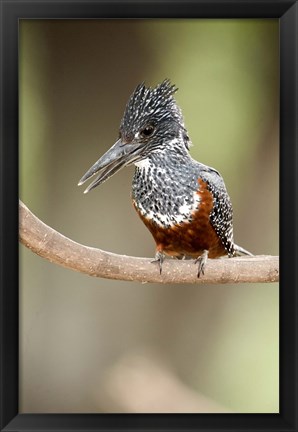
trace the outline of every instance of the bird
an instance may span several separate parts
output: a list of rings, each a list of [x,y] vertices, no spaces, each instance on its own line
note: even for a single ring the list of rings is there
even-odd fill
[[[165,256],[181,259],[189,258],[194,259],[198,267],[197,277],[204,275],[207,260],[224,256],[253,255],[243,248],[235,244],[233,234],[233,208],[223,178],[217,170],[193,159],[190,153],[191,142],[185,125],[183,116],[174,96],[178,89],[168,78],[154,87],[146,86],[144,82],[138,85],[128,99],[120,125],[118,138],[114,145],[84,174],[77,185],[81,185],[97,174],[96,178],[89,185],[84,192],[88,192],[104,182],[125,166],[134,164],[135,168],[132,183],[132,203],[137,213],[154,238],[156,245],[155,262],[159,264],[160,275]]]

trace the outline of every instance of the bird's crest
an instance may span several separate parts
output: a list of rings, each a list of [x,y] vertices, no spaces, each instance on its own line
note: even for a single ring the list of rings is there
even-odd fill
[[[123,118],[121,122],[120,129],[137,130],[141,124],[146,123],[149,119],[158,122],[158,123],[164,120],[171,119],[183,124],[182,114],[173,97],[173,94],[178,90],[176,86],[171,83],[169,79],[166,79],[155,87],[146,87],[144,83],[138,85],[128,100]]]

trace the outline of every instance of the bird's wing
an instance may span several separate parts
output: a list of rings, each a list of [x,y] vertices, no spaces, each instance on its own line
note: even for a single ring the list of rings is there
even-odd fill
[[[200,173],[200,177],[207,184],[208,190],[212,193],[214,202],[213,209],[210,215],[210,221],[216,232],[220,238],[229,256],[234,256],[235,252],[234,250],[233,227],[233,211],[231,201],[226,189],[223,179],[219,172],[212,168],[204,166]]]

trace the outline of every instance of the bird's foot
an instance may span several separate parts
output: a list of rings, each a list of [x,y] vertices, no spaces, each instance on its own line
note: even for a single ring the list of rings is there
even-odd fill
[[[161,251],[157,251],[155,255],[155,259],[150,263],[159,263],[159,265],[160,275],[162,272],[162,265],[164,261],[165,257],[165,254]]]
[[[208,259],[208,250],[204,250],[201,256],[200,256],[195,260],[195,264],[199,263],[198,268],[198,273],[197,277],[199,278],[202,272],[202,275],[204,275],[206,263]]]

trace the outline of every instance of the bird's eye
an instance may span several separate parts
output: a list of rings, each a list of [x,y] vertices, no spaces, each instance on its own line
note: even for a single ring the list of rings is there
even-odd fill
[[[154,126],[152,125],[148,125],[141,131],[141,135],[145,136],[143,137],[147,137],[151,135],[154,131]]]

